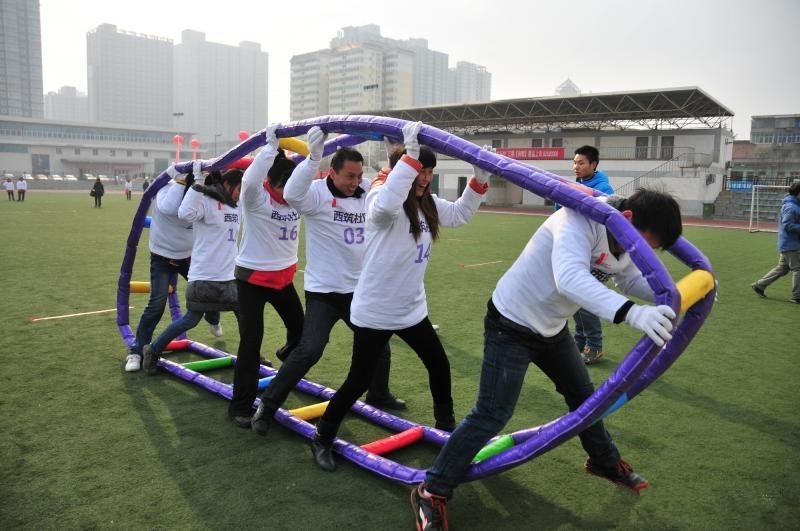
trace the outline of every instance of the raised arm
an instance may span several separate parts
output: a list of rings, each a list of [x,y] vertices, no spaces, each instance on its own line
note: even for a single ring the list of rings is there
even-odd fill
[[[284,199],[294,208],[302,213],[306,213],[317,207],[318,198],[309,193],[309,189],[319,170],[326,136],[319,127],[315,126],[308,131],[308,138],[309,156],[298,165],[286,183],[283,194]]]
[[[277,155],[278,151],[278,140],[275,133],[280,124],[272,124],[266,128],[265,135],[267,143],[256,156],[243,175],[241,187],[240,199],[245,207],[250,210],[255,209],[261,203],[264,192],[263,187],[263,182]]]

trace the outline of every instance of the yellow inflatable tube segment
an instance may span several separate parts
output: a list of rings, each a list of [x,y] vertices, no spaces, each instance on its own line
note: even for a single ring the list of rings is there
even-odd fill
[[[715,286],[713,275],[708,271],[698,269],[693,271],[681,279],[676,283],[676,287],[681,296],[681,305],[680,312],[683,313],[693,305],[708,294]]]

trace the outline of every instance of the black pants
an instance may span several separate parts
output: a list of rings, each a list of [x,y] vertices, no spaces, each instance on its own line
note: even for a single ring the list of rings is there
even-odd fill
[[[287,397],[297,384],[320,359],[329,340],[331,330],[337,321],[341,320],[355,332],[355,328],[350,321],[350,305],[353,293],[319,293],[306,291],[306,310],[301,340],[283,363],[277,375],[262,394],[261,398],[267,408],[273,412],[283,405]],[[370,384],[368,396],[377,399],[387,397],[390,393],[388,385],[391,359],[388,339],[372,354],[379,359]]]
[[[255,285],[237,279],[239,294],[239,312],[238,321],[240,340],[234,372],[233,394],[229,407],[229,416],[249,416],[257,394],[260,354],[264,331],[264,310],[266,303],[271,303],[286,327],[286,343],[288,349],[292,349],[299,343],[302,332],[304,315],[302,305],[293,283],[280,290]]]
[[[94,196],[94,207],[97,208],[101,207],[102,197],[103,196],[98,194]]]
[[[354,344],[351,364],[347,378],[334,395],[321,419],[323,423],[318,425],[318,429],[322,425],[334,431],[334,433],[324,433],[320,429],[319,434],[323,439],[332,440],[339,425],[349,410],[356,401],[368,388],[378,365],[379,357],[374,354],[381,351],[392,335],[396,334],[413,349],[428,371],[430,389],[434,405],[441,404],[452,405],[450,365],[440,339],[426,316],[420,323],[402,330],[377,330],[355,326]]]

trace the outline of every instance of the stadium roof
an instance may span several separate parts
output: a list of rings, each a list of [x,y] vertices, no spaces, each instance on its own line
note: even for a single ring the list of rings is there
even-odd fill
[[[362,113],[421,122],[456,133],[471,134],[501,132],[541,132],[577,129],[605,130],[711,128],[721,127],[734,113],[698,87],[684,87],[630,92],[585,94],[567,97],[560,96],[501,100],[479,103],[373,111]]]

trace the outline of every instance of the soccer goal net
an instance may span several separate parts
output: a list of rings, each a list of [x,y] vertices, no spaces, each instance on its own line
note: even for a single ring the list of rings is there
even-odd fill
[[[752,185],[751,200],[749,218],[749,232],[777,232],[780,210],[782,205],[783,199],[787,192],[787,186],[767,185]]]

